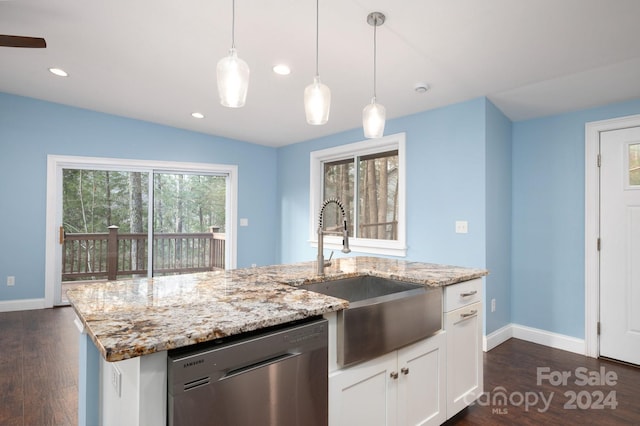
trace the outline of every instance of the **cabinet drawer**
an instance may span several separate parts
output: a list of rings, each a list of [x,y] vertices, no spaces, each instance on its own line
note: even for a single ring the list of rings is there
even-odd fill
[[[482,279],[479,278],[444,287],[444,294],[445,298],[444,303],[444,311],[447,312],[460,308],[469,304],[482,301]]]

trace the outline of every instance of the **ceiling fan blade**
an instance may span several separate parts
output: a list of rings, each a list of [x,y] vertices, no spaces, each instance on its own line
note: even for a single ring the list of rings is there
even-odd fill
[[[20,36],[4,35],[0,35],[0,46],[10,47],[29,48],[46,48],[46,42],[44,38],[32,37]]]

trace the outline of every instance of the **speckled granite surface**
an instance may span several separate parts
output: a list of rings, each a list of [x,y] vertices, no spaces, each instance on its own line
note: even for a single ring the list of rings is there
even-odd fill
[[[443,286],[480,277],[488,273],[484,270],[371,257],[335,258],[323,277],[316,275],[316,262],[309,262],[145,279],[87,284],[68,291],[67,296],[89,335],[106,361],[117,361],[193,344],[343,309],[349,305],[347,301],[303,290],[305,283],[362,275],[372,275],[404,280],[431,286]]]

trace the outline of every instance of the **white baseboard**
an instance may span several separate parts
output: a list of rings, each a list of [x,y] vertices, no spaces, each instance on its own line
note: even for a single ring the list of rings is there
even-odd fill
[[[489,351],[497,346],[513,337],[513,324],[508,324],[495,331],[484,337],[483,342],[483,351],[485,352]]]
[[[44,298],[40,299],[25,299],[5,301],[0,301],[0,312],[4,312],[19,311],[28,310],[43,309],[46,307]]]
[[[512,337],[538,344],[579,354],[586,355],[586,349],[585,340],[540,329],[514,324],[509,324],[484,337],[483,342],[483,350],[488,351]]]

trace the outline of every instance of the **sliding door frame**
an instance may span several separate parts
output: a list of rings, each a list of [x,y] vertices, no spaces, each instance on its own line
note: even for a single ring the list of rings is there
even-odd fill
[[[226,199],[226,233],[225,256],[227,260],[226,269],[236,269],[237,261],[237,204],[238,170],[237,165],[203,163],[180,162],[91,157],[48,155],[47,160],[47,177],[45,259],[45,307],[51,307],[60,302],[61,268],[61,251],[59,241],[59,227],[62,222],[62,185],[63,169],[112,170],[149,173],[150,183],[155,172],[188,173],[197,173],[213,175],[226,175],[228,180]],[[149,209],[153,207],[153,199],[149,199]]]

